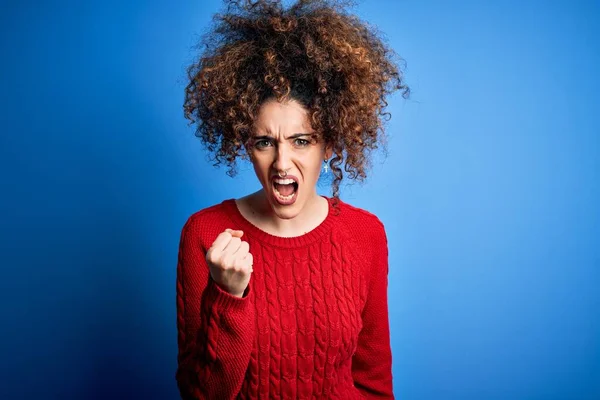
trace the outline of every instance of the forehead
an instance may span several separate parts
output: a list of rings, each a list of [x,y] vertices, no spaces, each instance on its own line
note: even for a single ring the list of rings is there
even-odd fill
[[[294,133],[301,132],[308,132],[312,130],[307,110],[300,104],[293,100],[283,103],[273,100],[269,100],[261,105],[259,112],[255,120],[254,125],[259,134],[263,134],[267,133],[276,134],[279,132],[289,133],[294,131]]]

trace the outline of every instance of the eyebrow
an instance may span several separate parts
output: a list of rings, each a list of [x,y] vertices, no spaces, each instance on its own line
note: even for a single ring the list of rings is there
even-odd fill
[[[285,139],[290,140],[288,139],[293,139],[305,136],[311,136],[314,134],[312,133],[297,133],[285,138]],[[261,139],[271,139],[275,137],[271,135],[262,135],[260,136],[256,136],[252,137],[256,140]]]

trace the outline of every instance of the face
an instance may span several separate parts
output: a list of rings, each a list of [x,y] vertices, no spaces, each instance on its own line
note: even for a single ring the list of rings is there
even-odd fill
[[[309,120],[307,111],[301,104],[294,100],[284,103],[280,103],[275,100],[267,100],[261,107],[254,123],[253,137],[249,140],[251,145],[248,150],[256,174],[262,186],[267,199],[273,210],[280,218],[293,218],[303,209],[317,200],[316,184],[325,158],[331,157],[331,148],[326,148],[323,141],[311,136],[316,133],[312,128]],[[277,176],[280,170],[284,178]],[[283,171],[288,171],[286,176]]]

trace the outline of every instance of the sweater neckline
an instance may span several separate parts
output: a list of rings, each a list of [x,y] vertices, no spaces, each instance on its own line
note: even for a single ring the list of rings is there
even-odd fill
[[[287,248],[302,247],[314,242],[323,236],[332,226],[334,222],[335,214],[332,203],[332,198],[323,195],[319,195],[327,200],[328,204],[328,213],[325,219],[319,225],[303,235],[291,237],[286,237],[273,235],[261,229],[252,223],[243,216],[236,203],[234,198],[227,199],[222,202],[226,209],[227,214],[234,223],[233,229],[240,229],[244,231],[244,236],[249,235],[263,242],[274,246]]]

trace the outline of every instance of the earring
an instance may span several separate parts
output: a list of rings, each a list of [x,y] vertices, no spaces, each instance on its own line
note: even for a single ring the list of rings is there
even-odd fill
[[[324,162],[324,168],[326,174],[328,172],[328,168],[327,159],[325,159]]]

